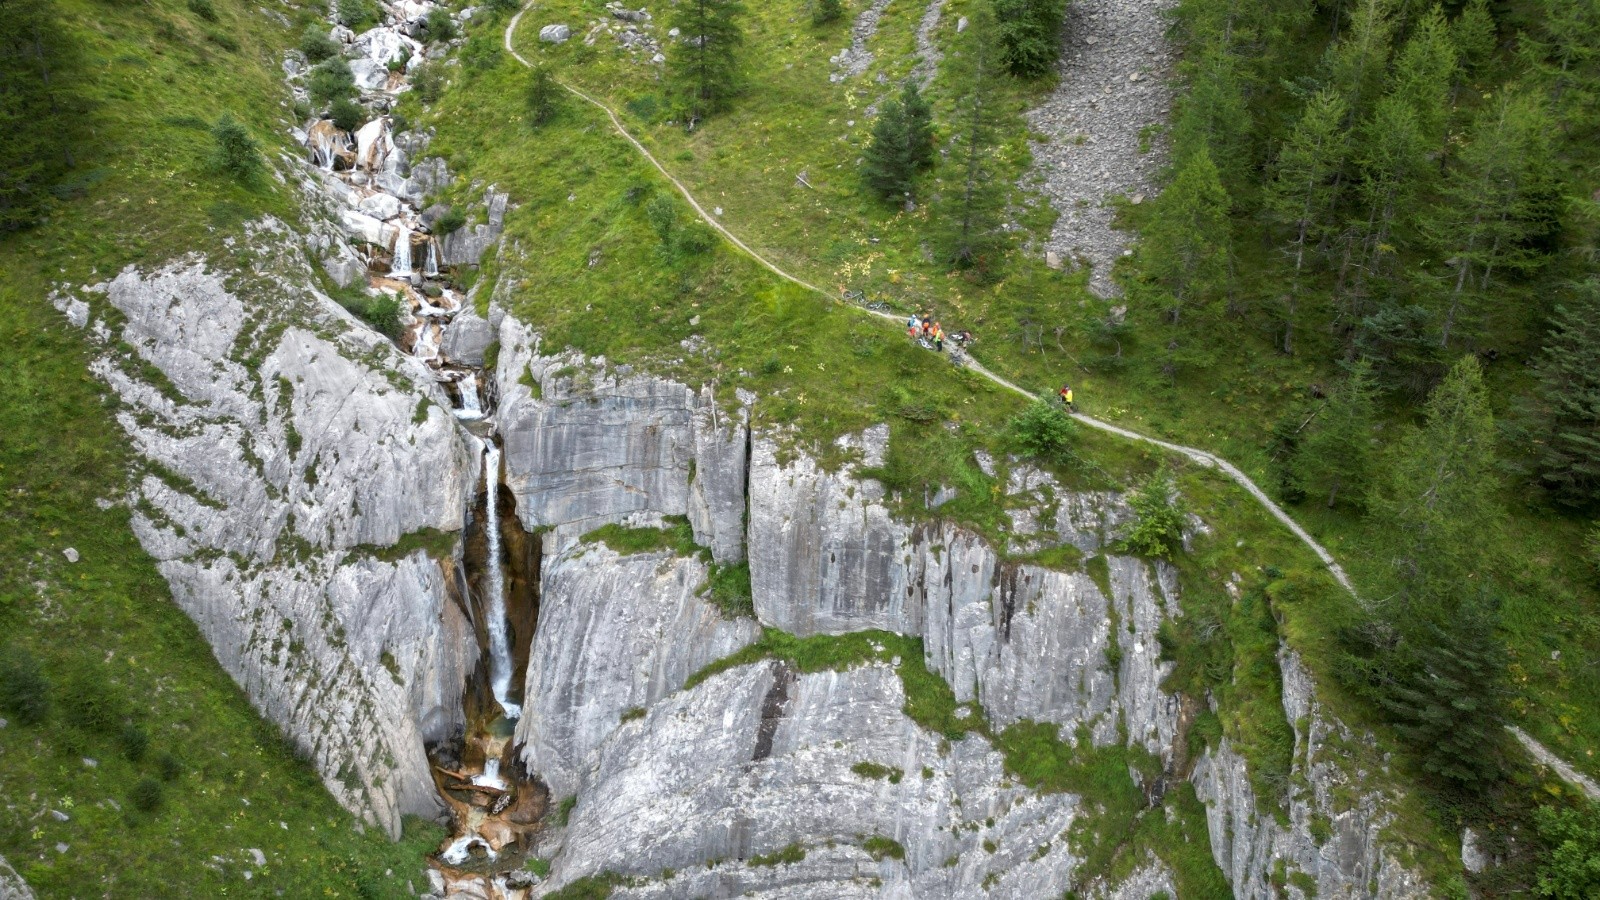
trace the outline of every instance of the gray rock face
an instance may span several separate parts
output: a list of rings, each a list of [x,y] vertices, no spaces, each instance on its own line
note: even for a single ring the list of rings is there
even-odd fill
[[[941,740],[903,716],[904,692],[896,672],[881,662],[844,672],[797,674],[776,662],[733,668],[656,705],[641,719],[623,724],[598,752],[594,776],[581,788],[565,842],[546,885],[554,887],[605,869],[658,878],[669,867],[679,873],[663,882],[617,894],[634,897],[744,896],[785,897],[962,897],[1035,898],[1061,895],[1077,862],[1063,846],[1039,856],[1035,851],[1070,828],[1079,812],[1077,799],[1067,794],[1037,797],[1004,778],[1001,758],[982,738],[970,737],[941,750]],[[755,867],[742,861],[798,843],[807,850],[803,862]],[[891,839],[904,848],[903,859],[873,857],[862,845],[872,835]],[[905,771],[898,783],[856,774],[851,768],[864,760]]]
[[[439,266],[477,265],[486,251],[497,242],[503,230],[503,219],[509,196],[498,192],[492,186],[487,189],[484,202],[487,212],[487,223],[462,227],[439,239]]]
[[[35,895],[25,881],[10,865],[4,858],[0,856],[0,900],[34,900]]]
[[[563,24],[553,24],[541,27],[539,34],[539,39],[544,42],[556,44],[561,44],[568,40],[572,34],[569,27]]]
[[[1206,804],[1213,856],[1239,897],[1274,897],[1273,871],[1282,859],[1290,872],[1301,872],[1315,880],[1317,897],[1424,898],[1431,890],[1418,874],[1406,868],[1379,842],[1380,834],[1392,819],[1383,796],[1363,787],[1361,771],[1352,778],[1339,763],[1348,764],[1349,753],[1339,748],[1370,742],[1324,714],[1313,695],[1311,678],[1292,651],[1280,651],[1285,714],[1296,727],[1296,743],[1290,785],[1306,784],[1304,788],[1292,787],[1287,808],[1288,827],[1281,825],[1255,794],[1248,777],[1246,762],[1224,738],[1217,751],[1204,754],[1196,763],[1191,779],[1198,797]],[[1305,895],[1292,884],[1282,889],[1295,900],[1305,900]],[[1319,821],[1329,837],[1319,844],[1313,822]]]
[[[475,311],[469,308],[457,314],[451,322],[450,327],[445,330],[441,351],[446,358],[459,364],[476,367],[483,365],[487,348],[496,338],[495,332],[488,321],[477,315]]]
[[[727,620],[697,595],[708,573],[705,563],[660,552],[621,557],[602,545],[579,545],[546,565],[542,577],[540,619],[527,673],[524,712],[516,733],[530,770],[539,772],[557,799],[575,794],[588,757],[630,710],[643,710],[682,687],[691,674],[755,641],[761,633],[754,619]]]
[[[709,387],[695,391],[681,384],[620,369],[614,371],[573,354],[539,356],[536,336],[509,315],[500,326],[501,349],[496,379],[500,400],[498,418],[504,443],[508,485],[517,497],[519,517],[526,529],[551,528],[558,549],[568,546],[581,534],[606,523],[659,524],[663,516],[689,515],[698,542],[710,548],[717,562],[735,562],[743,557],[744,463],[747,439],[746,410],[726,411],[717,404]]]
[[[230,284],[200,261],[181,262],[150,274],[131,269],[85,293],[99,318],[89,326],[105,350],[92,367],[123,399],[119,422],[150,468],[133,490],[133,528],[171,587],[176,602],[196,621],[221,663],[266,717],[282,727],[313,760],[329,790],[347,807],[396,835],[403,813],[433,814],[438,806],[422,745],[459,723],[462,686],[477,651],[471,628],[447,597],[440,566],[421,552],[385,559],[373,553],[421,529],[458,531],[475,461],[431,379],[330,301],[296,286],[313,283],[301,257],[274,244],[276,224],[269,221],[251,236],[258,255],[301,267],[279,279],[234,272]],[[113,337],[104,318],[113,307],[124,323]],[[125,357],[116,342],[131,346],[137,358]]]

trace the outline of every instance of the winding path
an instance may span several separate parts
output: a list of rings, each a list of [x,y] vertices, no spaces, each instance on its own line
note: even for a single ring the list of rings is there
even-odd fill
[[[1248,492],[1255,500],[1316,554],[1333,578],[1354,597],[1359,598],[1355,587],[1334,557],[1238,467],[1219,456],[1204,450],[1163,441],[1080,413],[1072,413],[1072,417],[1083,425],[1182,455],[1203,466],[1218,469]],[[834,295],[780,268],[743,242],[703,208],[685,185],[672,175],[646,147],[625,128],[613,110],[597,99],[562,81],[564,89],[604,112],[617,133],[630,143],[683,197],[700,218],[753,260],[780,278],[836,302]],[[1580,787],[1585,795],[1600,802],[1600,787],[1517,727],[1508,724],[1507,728],[1538,762],[1550,766],[1565,780]],[[968,354],[963,365],[993,382],[1026,398],[1037,400],[1039,397],[985,368]],[[528,6],[524,6],[511,19],[504,34],[504,46],[508,53],[524,66],[532,68],[532,64],[514,49],[513,34]],[[900,315],[862,309],[868,314],[900,324]]]
[[[1080,413],[1073,413],[1072,417],[1084,425],[1180,454],[1204,466],[1217,468],[1242,487],[1318,556],[1333,578],[1353,596],[1358,596],[1352,582],[1330,552],[1314,539],[1241,470],[1221,457],[1203,450],[1162,441]],[[685,185],[672,175],[650,151],[625,128],[613,110],[599,100],[564,82],[565,89],[605,113],[617,133],[625,139],[665,178],[674,186],[701,219],[756,262],[779,277],[833,301],[838,299],[832,294],[782,269],[743,242],[703,208]],[[988,370],[969,355],[964,366],[1029,400],[1039,397]],[[504,46],[508,53],[524,66],[532,68],[532,64],[514,48],[513,36],[520,20],[529,7],[525,6],[513,16],[504,33]],[[895,314],[863,310],[874,316],[899,323],[900,317]]]

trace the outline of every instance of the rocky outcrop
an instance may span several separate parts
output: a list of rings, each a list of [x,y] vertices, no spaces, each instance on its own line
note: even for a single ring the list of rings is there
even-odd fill
[[[152,273],[129,269],[110,282],[56,297],[57,305],[78,314],[103,351],[92,368],[122,399],[118,420],[146,464],[129,497],[134,530],[168,582],[177,603],[196,621],[220,662],[266,717],[283,729],[316,766],[328,788],[345,806],[396,835],[404,813],[433,814],[439,807],[422,747],[459,725],[462,685],[477,653],[471,627],[451,602],[440,565],[426,554],[385,552],[408,534],[459,531],[475,460],[431,378],[377,335],[356,326],[338,306],[303,287],[313,279],[278,224],[269,220],[248,235],[257,259],[281,260],[285,275],[217,271],[201,260],[184,260]]]
[[[1063,894],[1077,861],[1059,840],[1080,814],[1077,799],[1069,795],[1036,796],[1005,778],[1001,757],[979,737],[949,743],[916,725],[901,712],[906,696],[893,668],[881,662],[842,672],[795,673],[782,663],[764,662],[729,670],[653,706],[643,718],[623,724],[599,751],[594,773],[581,789],[548,888],[605,870],[660,880],[613,895],[640,897],[730,896],[1039,898]],[[806,850],[803,860],[783,863],[751,859],[794,845]],[[854,770],[863,761],[904,773],[880,779]]]
[[[557,549],[569,546],[584,532],[612,522],[657,525],[666,516],[689,515],[698,542],[710,548],[716,562],[736,562],[744,557],[744,477],[748,435],[748,408],[723,409],[709,385],[697,391],[681,384],[568,353],[540,356],[537,337],[524,325],[508,315],[501,324],[499,365],[495,376],[500,399],[498,418],[504,440],[508,486],[516,493],[518,513],[526,530],[550,529]]]
[[[541,589],[540,620],[527,673],[524,712],[516,733],[530,771],[539,772],[555,798],[571,797],[577,790],[589,756],[625,718],[640,713],[683,686],[691,674],[755,641],[761,633],[756,621],[747,618],[728,620],[699,596],[708,572],[704,561],[659,552],[620,556],[602,545],[579,545],[545,566]]]
[[[1197,761],[1191,779],[1198,797],[1205,803],[1213,856],[1239,897],[1287,896],[1296,900],[1324,897],[1420,898],[1430,896],[1429,886],[1382,845],[1381,835],[1390,822],[1389,799],[1370,787],[1369,771],[1351,770],[1354,755],[1347,748],[1371,744],[1371,737],[1356,734],[1324,712],[1314,695],[1312,680],[1294,652],[1285,649],[1279,653],[1285,714],[1295,729],[1295,750],[1285,804],[1273,804],[1255,795],[1244,758],[1224,739]],[[1283,873],[1300,873],[1315,883],[1315,893],[1301,889],[1292,879],[1275,894],[1274,883],[1284,878]]]
[[[493,185],[485,191],[484,206],[487,218],[487,222],[463,226],[439,238],[439,266],[478,265],[484,253],[498,241],[503,229],[505,213],[509,196],[497,191]]]
[[[10,865],[4,858],[0,856],[0,900],[34,900],[35,895],[25,881]]]

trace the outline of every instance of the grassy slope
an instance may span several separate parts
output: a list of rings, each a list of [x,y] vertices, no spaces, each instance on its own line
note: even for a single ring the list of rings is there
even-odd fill
[[[1050,272],[1031,259],[1013,258],[999,283],[977,287],[931,263],[920,249],[929,234],[926,207],[910,214],[892,210],[864,193],[851,169],[870,131],[866,107],[888,90],[872,80],[878,70],[895,79],[909,70],[919,4],[890,4],[873,47],[878,56],[869,74],[842,84],[829,84],[827,58],[849,43],[848,20],[814,28],[798,3],[752,4],[747,25],[749,85],[733,110],[688,135],[663,119],[658,71],[600,37],[592,49],[575,40],[557,48],[535,40],[539,25],[566,20],[582,35],[599,4],[556,0],[525,16],[516,39],[524,55],[556,65],[564,77],[606,99],[704,205],[724,207],[723,221],[752,246],[781,265],[825,287],[852,286],[892,300],[899,309],[930,306],[950,325],[974,328],[985,364],[1018,383],[1042,390],[1069,378],[1092,414],[1150,433],[1217,451],[1268,486],[1277,482],[1268,447],[1271,425],[1306,396],[1307,385],[1336,382],[1324,335],[1302,330],[1300,355],[1286,358],[1271,349],[1271,338],[1237,321],[1218,323],[1200,338],[1217,363],[1172,379],[1159,370],[1168,336],[1152,310],[1133,303],[1120,366],[1079,366],[1110,351],[1086,340],[1107,305],[1088,296],[1082,277]],[[1514,659],[1515,711],[1524,726],[1591,774],[1600,775],[1600,669],[1580,663],[1600,651],[1597,584],[1580,557],[1585,522],[1552,516],[1537,496],[1510,486],[1505,497],[1514,517],[1498,568],[1514,597],[1503,622]],[[1312,502],[1295,511],[1302,522],[1348,564],[1360,583],[1372,583],[1377,573],[1363,520],[1347,511],[1328,513]],[[1004,156],[1018,173],[1026,163],[1025,124],[1014,114],[1049,85],[1015,86],[1005,102],[1009,118]],[[1275,251],[1240,241],[1241,297],[1266,296]],[[1527,378],[1513,366],[1499,366],[1488,373],[1500,416],[1514,415]],[[1018,341],[1021,320],[1066,329],[1061,349],[1046,335],[1045,350],[1025,350]],[[1025,236],[1048,226],[1048,211],[1021,206]],[[948,43],[962,5],[949,4],[938,35]],[[930,92],[939,118],[950,99],[937,79]],[[806,190],[794,180],[804,170],[818,190]],[[1129,207],[1128,225],[1137,226],[1139,207]],[[1396,407],[1392,414],[1403,421],[1413,411]]]
[[[46,301],[52,280],[89,281],[133,262],[153,265],[187,251],[220,253],[227,230],[249,215],[293,213],[287,193],[268,183],[250,191],[210,175],[203,162],[209,139],[200,120],[231,109],[266,145],[280,147],[288,124],[278,60],[291,34],[248,3],[218,0],[219,24],[207,25],[177,0],[123,6],[79,0],[61,4],[85,49],[94,111],[94,145],[83,151],[87,195],[60,207],[44,227],[3,241],[8,274],[0,283],[0,420],[0,555],[0,622],[8,652],[23,647],[41,662],[55,707],[47,724],[0,729],[0,850],[43,896],[82,895],[91,889],[113,897],[186,895],[393,896],[421,880],[420,853],[435,837],[431,825],[408,828],[408,842],[391,844],[377,831],[362,835],[220,669],[192,623],[172,604],[165,583],[133,537],[123,509],[99,509],[95,499],[120,497],[132,459],[112,416],[116,403],[88,372],[86,348]],[[116,732],[76,727],[68,713],[72,699],[103,692],[121,697],[132,721],[149,735],[149,752],[138,764],[124,758]],[[181,775],[164,785],[164,805],[154,813],[134,813],[128,799],[135,781],[156,775],[162,752],[179,758]],[[231,35],[241,47],[235,54],[204,38],[209,31]],[[69,545],[82,552],[82,562],[68,565],[60,552]],[[268,866],[254,867],[245,848],[265,851]],[[49,814],[51,808],[70,814],[65,824]]]

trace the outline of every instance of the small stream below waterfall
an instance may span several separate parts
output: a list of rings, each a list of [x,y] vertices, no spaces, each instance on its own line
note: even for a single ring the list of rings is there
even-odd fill
[[[391,134],[390,110],[397,94],[408,89],[409,71],[441,49],[419,42],[427,14],[443,7],[429,0],[382,1],[385,22],[359,35],[335,32],[355,73],[369,120],[353,132],[340,131],[327,119],[315,119],[294,130],[344,233],[333,254],[359,264],[369,294],[392,296],[401,303],[403,331],[395,343],[430,370],[450,397],[455,417],[481,448],[479,489],[472,492],[459,560],[445,564],[456,602],[472,622],[482,653],[462,698],[465,724],[459,733],[428,749],[438,793],[452,820],[452,835],[431,862],[446,878],[448,896],[461,886],[470,897],[511,898],[525,897],[527,878],[518,874],[529,837],[540,828],[549,797],[542,784],[527,777],[516,757],[513,735],[521,711],[520,684],[537,617],[539,553],[537,537],[522,531],[511,492],[502,485],[502,453],[494,419],[495,393],[492,372],[449,358],[450,329],[470,304],[420,208],[431,200],[412,178],[410,156],[422,154],[427,136]],[[297,98],[305,98],[304,85],[286,64]]]

